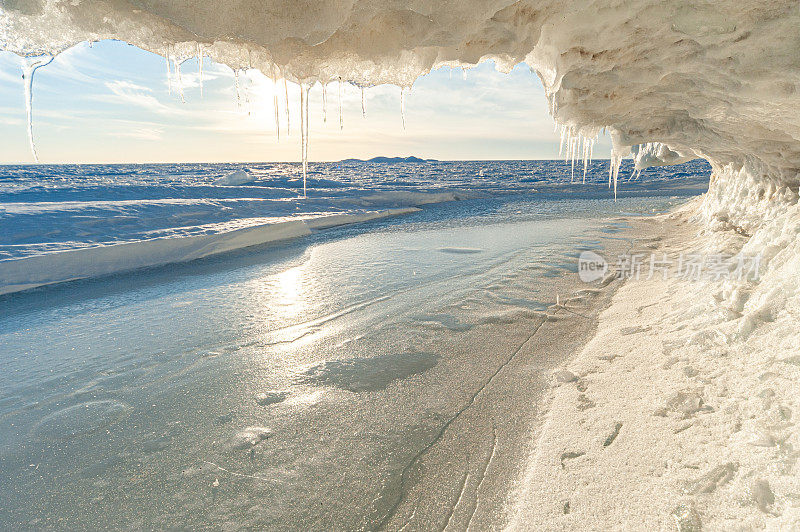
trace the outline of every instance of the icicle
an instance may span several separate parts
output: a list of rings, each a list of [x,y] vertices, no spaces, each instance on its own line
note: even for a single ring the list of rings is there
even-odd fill
[[[583,162],[583,176],[582,183],[585,185],[587,172],[588,164],[589,148],[591,140],[586,139],[583,144],[582,156]]]
[[[290,116],[289,105],[288,90],[288,86],[286,78],[284,76],[283,81],[285,97],[285,105],[287,125],[286,127],[287,135],[288,137],[290,134]]]
[[[610,187],[613,182],[614,198],[616,202],[617,196],[617,188],[618,178],[619,172],[623,157],[612,145],[612,152],[610,161],[609,182]]]
[[[39,160],[34,141],[32,123],[33,93],[33,80],[35,72],[40,68],[49,64],[53,61],[54,56],[47,56],[36,59],[23,67],[23,78],[25,82],[25,97],[27,120],[27,132],[31,151],[35,162],[38,164]]]
[[[467,79],[467,69],[463,67],[462,68],[462,77],[465,82]]]
[[[400,100],[401,119],[403,128],[405,131],[406,126],[405,117],[405,95],[404,88],[401,87]]]
[[[571,172],[571,183],[575,182],[574,181],[575,156],[577,145],[578,137],[572,137],[570,144],[570,150]]]
[[[252,108],[251,103],[249,97],[250,91],[249,89],[252,84],[252,79],[247,75],[247,71],[245,71],[245,78],[246,82],[243,87],[243,90],[245,102],[245,107],[247,111],[248,116],[250,116],[252,112]]]
[[[301,154],[302,162],[303,184],[303,198],[307,198],[307,193],[306,182],[307,178],[308,156],[309,116],[308,103],[309,89],[311,89],[301,82],[300,87],[300,102]]]
[[[182,103],[185,103],[184,93],[183,89],[181,73],[181,62],[176,59],[175,58],[174,63],[177,76],[179,93]]]
[[[172,76],[170,64],[170,49],[168,45],[165,57],[167,69],[167,76],[169,96],[173,95],[172,94]]]
[[[322,92],[323,114],[323,122],[327,124],[327,102],[326,87],[326,83],[322,83]]]
[[[274,108],[275,124],[277,139],[278,143],[280,140],[280,135],[279,112],[277,80],[275,73],[275,68],[273,64],[272,78],[273,86],[273,100]]]
[[[237,102],[237,111],[241,111],[241,97],[240,86],[239,71],[238,69],[234,69],[235,90]]]
[[[564,143],[565,138],[566,130],[565,126],[561,126],[560,138],[559,153],[559,157],[562,155]]]
[[[201,99],[204,98],[204,87],[203,64],[204,62],[202,46],[198,43],[197,46],[197,51],[199,70],[199,75],[200,91]]]
[[[341,93],[342,81],[340,76],[338,83],[338,109],[340,126],[340,130],[343,130],[343,125],[342,102],[342,97]]]
[[[361,102],[362,114],[362,118],[366,118],[366,100],[364,87],[361,87]]]

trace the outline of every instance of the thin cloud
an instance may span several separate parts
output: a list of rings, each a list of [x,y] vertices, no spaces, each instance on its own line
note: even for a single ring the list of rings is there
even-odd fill
[[[163,140],[163,129],[157,128],[148,128],[138,127],[140,128],[135,128],[116,133],[116,135],[114,136],[132,138],[142,140]]]
[[[156,112],[170,110],[165,106],[152,94],[152,89],[134,83],[129,81],[119,80],[104,82],[105,87],[109,89],[114,96],[112,100],[108,100],[108,95],[101,95],[100,98],[114,103],[131,105],[144,108]]]

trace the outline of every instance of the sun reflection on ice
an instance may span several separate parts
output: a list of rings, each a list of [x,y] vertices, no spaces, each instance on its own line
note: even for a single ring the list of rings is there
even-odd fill
[[[277,275],[276,278],[280,292],[281,300],[281,305],[294,306],[298,304],[302,298],[303,292],[303,287],[302,278],[304,266],[298,266],[284,271]]]

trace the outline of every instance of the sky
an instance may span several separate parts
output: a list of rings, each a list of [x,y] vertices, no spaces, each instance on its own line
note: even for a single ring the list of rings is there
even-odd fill
[[[289,83],[289,135],[283,86],[279,80],[280,141],[276,134],[273,82],[255,70],[240,73],[238,99],[234,73],[226,66],[204,59],[202,96],[197,59],[182,63],[180,81],[173,67],[170,81],[164,58],[115,40],[75,46],[35,73],[32,127],[41,163],[229,162],[292,161],[300,160],[299,86]],[[360,88],[342,84],[342,130],[339,126],[338,85],[330,84],[327,89],[327,105],[324,109],[320,84],[311,88],[309,161],[408,155],[446,160],[539,159],[558,158],[559,139],[538,77],[522,64],[507,74],[496,71],[491,61],[466,71],[444,67],[421,77],[405,95],[405,128],[402,119],[399,87],[384,85],[366,89],[366,116],[362,116]],[[26,163],[34,161],[27,141],[24,87],[21,72],[22,59],[5,51],[0,56],[0,163]],[[595,148],[595,157],[608,157],[610,143],[603,137]]]

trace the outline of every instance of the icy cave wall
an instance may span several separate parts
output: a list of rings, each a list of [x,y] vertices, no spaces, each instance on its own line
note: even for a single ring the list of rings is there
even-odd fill
[[[52,54],[85,40],[118,39],[162,55],[182,59],[202,53],[234,68],[259,68],[263,73],[308,83],[342,79],[364,86],[386,82],[408,87],[420,75],[441,64],[468,66],[492,58],[504,69],[525,61],[541,76],[555,119],[575,134],[594,136],[603,126],[610,129],[618,154],[628,153],[626,148],[649,142],[663,143],[642,156],[639,167],[701,157],[712,162],[720,191],[747,180],[768,184],[758,191],[748,185],[745,195],[756,194],[755,202],[798,185],[800,162],[800,4],[794,0],[722,0],[716,1],[604,0],[583,2],[486,0],[65,0],[1,0],[0,5],[0,48],[25,55]]]

